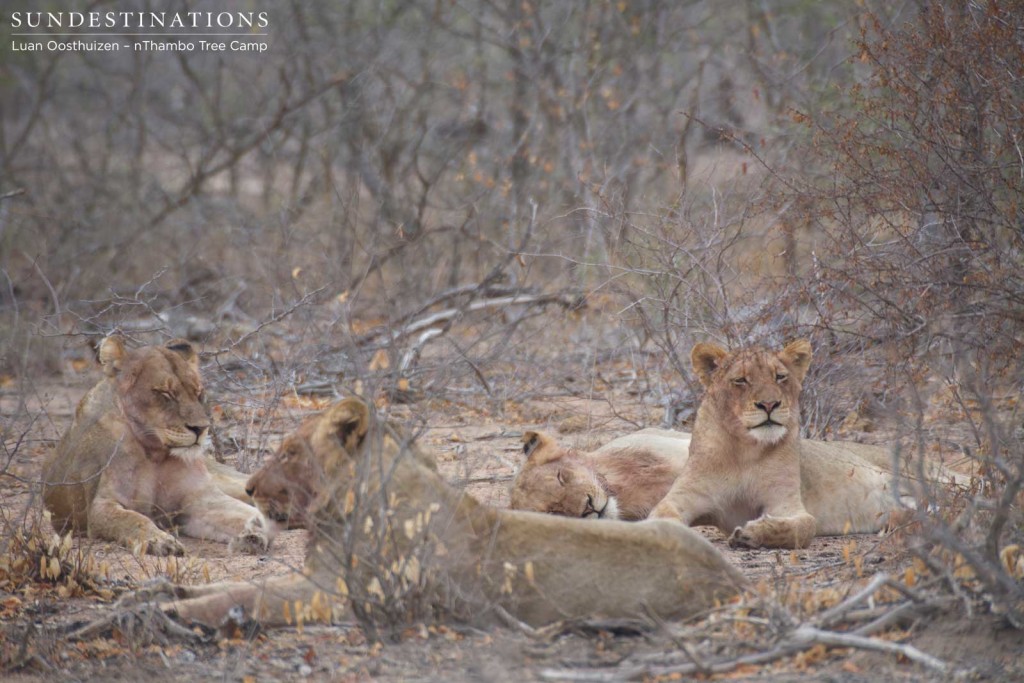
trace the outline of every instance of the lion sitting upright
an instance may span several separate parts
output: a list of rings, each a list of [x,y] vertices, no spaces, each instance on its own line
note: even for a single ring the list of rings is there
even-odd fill
[[[164,345],[127,350],[120,336],[110,336],[101,343],[98,356],[106,376],[86,394],[77,407],[73,423],[43,465],[43,501],[59,534],[69,529],[157,555],[183,555],[184,549],[167,529],[176,526],[187,536],[230,543],[232,550],[256,553],[265,551],[269,543],[268,527],[257,509],[223,492],[245,495],[238,483],[241,473],[229,474],[223,465],[210,474],[203,447],[211,423],[201,402],[202,390],[197,353],[185,340],[173,340]]]
[[[249,481],[249,490],[257,504],[281,522],[302,519],[311,532],[304,571],[258,584],[233,582],[173,589],[176,600],[162,604],[164,609],[187,619],[216,625],[236,606],[266,625],[291,623],[298,619],[329,620],[353,610],[366,616],[421,613],[480,623],[514,618],[534,626],[580,616],[673,618],[692,615],[736,594],[746,581],[699,533],[667,521],[595,523],[488,507],[443,481],[433,462],[393,425],[373,417],[364,402],[350,397],[304,422]]]

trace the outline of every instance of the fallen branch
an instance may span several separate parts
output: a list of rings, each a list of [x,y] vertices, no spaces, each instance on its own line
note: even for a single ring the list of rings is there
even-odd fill
[[[494,612],[500,622],[506,627],[519,632],[531,638],[538,638],[538,630],[523,622],[512,615],[500,605],[493,605]]]
[[[809,647],[795,644],[786,644],[768,650],[737,658],[713,663],[703,663],[699,666],[693,662],[677,666],[661,667],[639,667],[621,668],[614,672],[594,670],[571,670],[545,669],[539,672],[540,677],[549,680],[592,681],[597,683],[622,681],[645,680],[661,676],[686,675],[698,673],[709,674],[724,673],[743,666],[768,663],[796,653]]]
[[[865,587],[849,598],[822,613],[815,621],[820,627],[827,627],[842,620],[846,614],[861,603],[873,596],[875,592],[888,583],[890,579],[889,575],[883,572],[875,575]]]
[[[155,603],[143,603],[124,609],[119,609],[112,613],[70,631],[66,636],[69,640],[89,640],[102,637],[108,637],[115,631],[123,632],[129,642],[142,641],[148,643],[164,636],[181,639],[191,642],[203,642],[208,638],[178,623],[164,612]]]
[[[865,636],[896,627],[901,627],[909,623],[922,618],[947,606],[949,603],[937,602],[931,602],[921,603],[907,602],[894,609],[890,609],[868,623],[852,631],[853,635]]]
[[[928,668],[942,673],[947,672],[949,667],[945,662],[923,652],[912,645],[896,643],[847,633],[841,633],[826,631],[807,625],[798,628],[790,635],[796,642],[809,645],[823,644],[827,646],[846,647],[883,652],[901,655]]]
[[[488,298],[472,301],[464,306],[445,309],[416,319],[399,328],[382,326],[356,338],[354,343],[358,346],[366,346],[386,340],[393,342],[421,332],[430,328],[452,322],[459,317],[469,313],[515,305],[542,305],[554,303],[569,309],[579,304],[579,298],[562,293],[545,294],[516,293],[511,295]]]
[[[469,485],[476,484],[487,484],[511,481],[515,476],[511,474],[498,474],[494,475],[460,478],[451,480],[451,484],[458,488],[463,488]]]

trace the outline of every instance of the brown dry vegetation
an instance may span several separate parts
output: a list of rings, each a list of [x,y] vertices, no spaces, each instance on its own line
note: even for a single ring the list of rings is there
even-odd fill
[[[115,678],[558,680],[639,680],[684,675],[871,680],[955,676],[1020,678],[1024,621],[1024,429],[1020,409],[1024,329],[1024,65],[1020,2],[890,3],[537,2],[290,2],[274,3],[267,54],[0,52],[0,668],[16,680]],[[379,644],[357,623],[258,633],[198,631],[116,603],[122,594],[159,575],[186,582],[265,577],[300,565],[303,532],[287,532],[267,558],[234,558],[218,545],[189,540],[183,562],[137,558],[105,542],[52,539],[38,502],[39,460],[69,423],[77,400],[96,378],[90,345],[117,328],[140,344],[185,335],[201,345],[222,456],[245,472],[254,469],[299,419],[335,396],[359,393],[418,430],[447,477],[489,503],[504,506],[522,429],[540,426],[584,447],[645,425],[689,426],[699,394],[687,361],[691,344],[709,339],[731,346],[809,337],[816,350],[802,405],[806,434],[884,443],[908,463],[935,456],[978,478],[975,490],[950,502],[941,490],[920,490],[921,508],[939,508],[893,538],[817,539],[809,550],[790,553],[721,550],[760,585],[741,602],[686,624],[563,623],[549,630],[473,631],[451,623],[401,623]],[[108,627],[69,640],[74,627],[107,619]],[[221,4],[196,0],[192,9],[222,9]],[[3,12],[35,7],[18,0]]]

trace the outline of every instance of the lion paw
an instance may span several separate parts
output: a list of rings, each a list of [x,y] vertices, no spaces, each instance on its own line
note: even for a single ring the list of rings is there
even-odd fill
[[[739,548],[756,549],[761,546],[750,532],[743,527],[736,527],[728,539],[728,546],[731,548]]]
[[[247,523],[243,531],[229,542],[229,550],[233,552],[258,555],[263,554],[268,550],[270,543],[270,538],[264,519],[260,516],[251,518]]]
[[[682,521],[681,515],[675,505],[662,499],[648,515],[648,519],[662,519],[678,521]]]
[[[139,542],[136,547],[137,554],[148,554],[158,556],[184,556],[185,550],[178,540],[172,535],[165,533],[159,536],[150,537]]]
[[[186,597],[187,589],[171,582],[165,577],[158,577],[142,584],[139,588],[122,596],[118,601],[118,607],[125,607],[145,603],[158,602],[170,599],[180,599]]]

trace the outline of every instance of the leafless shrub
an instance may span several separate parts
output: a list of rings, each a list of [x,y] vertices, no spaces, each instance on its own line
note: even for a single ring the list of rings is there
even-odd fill
[[[991,598],[1017,626],[1024,625],[1024,592],[1000,559],[1001,548],[1024,541],[1019,495],[1024,478],[1018,399],[1024,383],[1020,306],[1024,292],[1021,230],[1024,168],[1017,133],[1024,107],[1019,83],[1024,45],[1014,23],[1015,3],[924,5],[904,25],[892,30],[871,16],[865,19],[857,55],[870,71],[867,82],[848,91],[854,114],[794,115],[810,124],[814,139],[809,151],[827,173],[817,183],[793,179],[791,221],[819,237],[812,264],[803,272],[809,284],[805,296],[825,313],[821,326],[833,336],[859,339],[863,358],[876,368],[864,379],[888,386],[902,426],[903,456],[920,463],[926,455],[954,450],[980,479],[981,488],[954,521],[937,516],[921,549],[934,570]],[[924,503],[944,500],[939,490],[923,492]]]

